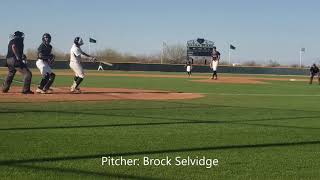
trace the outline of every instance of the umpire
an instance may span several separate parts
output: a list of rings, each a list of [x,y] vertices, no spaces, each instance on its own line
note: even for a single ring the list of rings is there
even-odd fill
[[[316,76],[318,76],[318,81],[320,85],[320,80],[319,69],[316,64],[313,64],[310,69],[310,80],[309,84],[313,84],[312,83],[314,76],[318,75]]]
[[[16,31],[13,35],[13,39],[9,41],[8,48],[8,52],[6,58],[6,65],[8,68],[8,74],[4,82],[3,81],[2,92],[6,94],[9,90],[17,70],[23,75],[24,79],[24,83],[22,93],[25,94],[34,94],[30,89],[32,74],[30,70],[28,68],[26,64],[26,57],[23,52],[24,48],[24,33],[19,31]]]

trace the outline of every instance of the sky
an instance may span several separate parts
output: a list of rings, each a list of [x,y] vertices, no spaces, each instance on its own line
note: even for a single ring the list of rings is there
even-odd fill
[[[160,52],[163,42],[170,45],[181,44],[185,45],[188,40],[202,38],[213,41],[222,55],[222,60],[228,60],[229,43],[238,48],[230,53],[232,62],[241,62],[253,60],[260,63],[265,63],[271,59],[282,64],[299,64],[299,52],[301,48],[307,48],[303,56],[303,64],[320,63],[320,1],[312,0],[299,1],[293,0],[240,0],[219,1],[215,0],[179,0],[69,0],[59,0],[49,1],[33,0],[23,1],[1,0],[0,23],[0,54],[6,54],[9,35],[18,30],[25,32],[25,49],[38,47],[41,42],[42,33],[49,32],[52,36],[52,44],[55,49],[65,52],[70,50],[74,37],[81,36],[85,42],[83,49],[88,51],[88,41],[89,37],[96,39],[98,43],[91,46],[92,51],[109,48],[125,53],[150,55]]]

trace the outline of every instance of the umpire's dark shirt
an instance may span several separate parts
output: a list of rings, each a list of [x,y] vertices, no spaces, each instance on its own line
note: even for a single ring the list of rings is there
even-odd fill
[[[47,61],[50,59],[51,54],[52,50],[52,46],[49,44],[50,45],[46,45],[43,43],[39,46],[38,51],[38,59],[41,59]],[[41,53],[42,57],[40,57],[40,53]]]
[[[22,59],[24,46],[23,41],[23,39],[15,38],[16,39],[12,39],[9,43],[8,46],[8,50],[6,58],[11,58],[15,57],[15,55],[12,49],[12,47],[13,43],[16,47],[19,58]]]
[[[319,68],[316,66],[311,66],[310,71],[312,74],[316,74],[319,73]]]

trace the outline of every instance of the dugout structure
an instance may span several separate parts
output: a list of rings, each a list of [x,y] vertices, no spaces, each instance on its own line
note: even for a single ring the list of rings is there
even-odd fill
[[[187,41],[187,60],[191,60],[193,62],[191,63],[208,64],[211,59],[212,51],[213,53],[214,42],[201,38],[197,38],[199,39],[191,40]]]

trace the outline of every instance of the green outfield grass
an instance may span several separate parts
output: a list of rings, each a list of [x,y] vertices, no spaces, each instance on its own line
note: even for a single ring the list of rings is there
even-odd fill
[[[82,85],[89,87],[107,87],[164,90],[179,92],[205,93],[205,97],[200,99],[159,101],[125,100],[98,102],[2,103],[0,98],[0,173],[1,179],[180,179],[184,180],[221,179],[320,179],[320,113],[319,109],[320,95],[320,85],[308,85],[304,82],[267,81],[271,84],[222,84],[193,82],[186,78],[112,77],[87,76]],[[219,160],[219,165],[211,168],[200,166],[142,166],[143,157],[158,158],[163,158],[167,156],[173,159],[178,156],[185,157],[205,157]],[[101,156],[108,156],[141,159],[140,166],[101,166]],[[55,86],[70,86],[72,82],[72,76],[57,76]],[[37,83],[39,79],[35,70],[33,82]],[[167,74],[157,72],[151,74]],[[170,74],[185,74],[183,73],[166,73]],[[114,72],[120,74],[129,72]],[[100,73],[114,73],[108,71]]]

